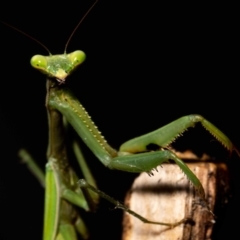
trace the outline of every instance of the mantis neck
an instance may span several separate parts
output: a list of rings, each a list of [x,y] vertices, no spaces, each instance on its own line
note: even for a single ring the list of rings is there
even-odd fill
[[[65,131],[63,123],[63,118],[61,113],[57,110],[49,106],[48,101],[49,95],[51,91],[53,91],[57,84],[53,79],[47,78],[47,85],[46,106],[48,115],[49,135],[49,141],[47,153],[47,158],[50,159],[56,159],[58,166],[65,170],[68,165],[66,149],[65,140]]]

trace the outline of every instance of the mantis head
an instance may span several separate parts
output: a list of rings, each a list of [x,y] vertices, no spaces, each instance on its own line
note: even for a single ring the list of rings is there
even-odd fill
[[[64,83],[67,76],[71,74],[71,72],[75,69],[85,60],[86,56],[84,52],[79,50],[73,52],[68,54],[56,55],[45,56],[41,55],[36,55],[32,57],[30,62],[33,67],[39,70],[43,73],[50,77],[56,78],[60,83]]]

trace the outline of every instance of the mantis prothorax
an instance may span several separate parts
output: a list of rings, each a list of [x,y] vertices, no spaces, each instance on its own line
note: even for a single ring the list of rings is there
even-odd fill
[[[67,223],[77,219],[76,226],[79,220],[76,215],[74,204],[87,209],[89,205],[80,196],[81,194],[77,183],[78,179],[70,168],[64,168],[67,166],[64,143],[60,141],[65,140],[61,132],[63,128],[62,119],[62,115],[66,118],[87,145],[104,165],[112,169],[133,172],[146,172],[150,173],[162,163],[170,159],[175,161],[195,186],[198,191],[200,196],[204,199],[204,192],[199,181],[183,162],[167,149],[168,146],[175,138],[189,127],[193,127],[198,121],[221,142],[225,146],[231,151],[235,149],[231,142],[223,133],[202,117],[198,115],[192,115],[181,118],[156,131],[134,139],[122,145],[118,152],[108,145],[101,136],[85,111],[78,101],[66,88],[65,84],[59,84],[59,82],[63,83],[70,72],[65,66],[69,66],[72,70],[85,60],[85,54],[79,50],[70,54],[56,55],[47,57],[41,56],[34,56],[31,61],[33,66],[48,75],[47,82],[47,88],[48,92],[46,104],[49,112],[50,134],[48,157],[49,161],[47,165],[46,184],[46,200],[45,231],[44,240],[49,239],[74,239],[75,235],[72,224],[62,224],[64,218]],[[151,143],[159,147],[158,151],[149,151],[148,147]],[[70,210],[65,219],[63,215],[64,209]],[[165,223],[170,226],[174,226],[174,223]],[[67,172],[62,175],[61,169]],[[53,126],[58,126],[57,130]],[[52,71],[57,65],[57,68]]]

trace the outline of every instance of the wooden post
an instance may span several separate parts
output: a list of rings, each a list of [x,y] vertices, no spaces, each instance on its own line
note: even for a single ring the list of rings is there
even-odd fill
[[[132,210],[151,220],[169,223],[173,223],[187,217],[193,220],[192,224],[189,223],[183,224],[171,229],[165,226],[149,224],[145,224],[138,219],[126,213],[124,215],[123,225],[124,229],[123,234],[123,240],[156,240],[202,240],[211,239],[214,224],[215,220],[212,214],[205,208],[201,206],[201,200],[195,194],[194,188],[187,178],[176,164],[163,164],[153,176],[149,177],[146,173],[142,173],[134,182],[125,200],[125,204]],[[183,159],[188,159],[188,165],[200,180],[204,188],[209,207],[213,213],[216,205],[221,200],[223,195],[226,194],[229,188],[228,171],[225,163],[214,163],[205,158],[206,162],[199,159],[192,153],[188,152],[179,156]]]

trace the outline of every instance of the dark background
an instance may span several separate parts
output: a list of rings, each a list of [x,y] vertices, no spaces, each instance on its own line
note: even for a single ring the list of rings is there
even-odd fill
[[[84,50],[87,56],[86,62],[68,79],[68,84],[86,108],[110,144],[115,148],[128,139],[156,129],[184,115],[195,113],[201,114],[216,125],[232,139],[236,146],[240,147],[239,134],[238,94],[239,66],[239,44],[236,6],[216,5],[185,5],[172,3],[168,5],[152,1],[108,1],[100,0],[78,29],[67,48],[68,53],[77,49]],[[17,155],[17,150],[22,147],[27,148],[44,168],[47,143],[47,119],[44,105],[45,97],[45,77],[30,67],[29,60],[35,54],[48,55],[43,48],[23,35],[0,23],[1,69],[1,118],[1,134],[0,197],[1,219],[4,224],[0,229],[2,239],[13,239],[17,234],[19,239],[42,239],[43,190],[24,165],[20,164]],[[18,2],[13,3],[9,1],[2,5],[0,19],[29,34],[46,45],[54,55],[62,53],[66,42],[72,30],[93,2],[91,1],[66,2],[63,6],[60,2],[53,3],[35,2],[30,3]],[[228,161],[233,181],[233,197],[228,208],[222,214],[222,219],[216,234],[216,239],[224,239],[228,235],[238,234],[234,217],[239,216],[239,173],[240,161],[237,157],[229,158],[229,153],[216,143],[210,135],[200,127],[187,132],[175,147],[181,150],[191,149],[199,154],[206,152],[216,158]],[[84,152],[95,175],[100,188],[121,201],[135,175],[105,169],[86,147]],[[121,223],[121,210],[113,211],[113,206],[103,201],[97,214],[90,214],[89,222],[92,227],[96,227],[94,239],[99,239],[100,235],[106,239],[120,239]]]

